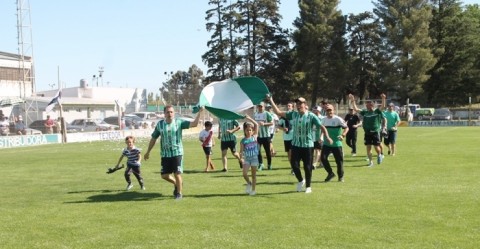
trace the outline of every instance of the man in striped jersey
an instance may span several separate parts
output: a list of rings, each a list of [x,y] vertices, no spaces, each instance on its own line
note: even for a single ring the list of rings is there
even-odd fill
[[[204,108],[202,107],[193,122],[175,118],[175,114],[173,106],[167,105],[164,110],[165,119],[158,122],[152,134],[147,151],[144,156],[145,160],[149,160],[149,153],[154,146],[158,138],[160,137],[161,164],[161,175],[163,179],[173,184],[174,186],[174,195],[175,199],[182,199],[182,178],[181,174],[183,173],[183,155],[182,132],[183,129],[193,128],[198,126],[200,115]]]
[[[313,129],[314,125],[319,130],[321,129],[327,140],[331,143],[332,141],[329,136],[325,127],[321,125],[319,118],[313,113],[308,111],[306,107],[306,101],[304,98],[300,97],[295,100],[297,109],[297,111],[290,111],[284,112],[279,110],[270,95],[266,97],[270,102],[275,113],[280,117],[285,118],[294,124],[294,129],[292,143],[292,155],[291,166],[298,181],[297,186],[297,192],[301,192],[304,186],[306,186],[305,193],[311,193],[312,164],[314,141],[315,139]],[[305,180],[302,176],[300,168],[300,159],[303,163],[305,176]]]
[[[262,102],[257,105],[257,111],[254,115],[254,119],[258,124],[258,136],[257,140],[259,145],[259,165],[258,170],[263,170],[263,160],[261,152],[261,147],[263,147],[265,151],[268,165],[268,169],[270,170],[272,166],[271,167],[272,157],[270,147],[271,141],[269,127],[273,125],[273,118],[270,113],[264,110],[265,104]]]
[[[222,140],[221,141],[222,160],[223,168],[223,172],[228,172],[228,166],[227,153],[229,149],[234,157],[240,162],[240,168],[242,168],[242,163],[241,165],[239,153],[236,150],[236,137],[235,132],[239,130],[240,128],[239,124],[237,120],[231,120],[220,118],[219,121],[218,139]]]

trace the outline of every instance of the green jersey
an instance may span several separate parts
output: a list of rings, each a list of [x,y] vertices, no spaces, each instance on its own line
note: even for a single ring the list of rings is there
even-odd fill
[[[397,125],[397,122],[400,122],[400,118],[397,112],[393,111],[385,111],[384,114],[387,120],[387,130],[392,130],[393,127]]]
[[[359,112],[359,113],[363,118],[363,125],[362,125],[365,132],[380,132],[381,128],[382,120],[385,117],[382,111],[378,109],[371,111],[364,109]]]
[[[312,148],[315,139],[313,130],[315,125],[316,129],[320,129],[321,124],[319,118],[314,114],[308,111],[303,114],[303,115],[296,111],[290,111],[286,113],[286,118],[291,121],[294,128],[293,133],[292,146],[300,147],[305,148]]]
[[[232,141],[236,142],[236,135],[233,133],[228,133],[227,130],[231,130],[234,129],[239,126],[239,124],[237,120],[230,120],[221,118],[220,120],[219,118],[219,123],[221,138],[220,136],[221,141]]]
[[[258,123],[262,122],[267,123],[271,123],[273,120],[273,118],[269,112],[263,111],[262,113],[258,112],[254,114],[254,120]],[[263,138],[270,137],[269,126],[267,126],[259,125],[258,130],[258,138]]]
[[[185,120],[177,119],[173,119],[171,123],[169,124],[164,120],[159,121],[156,126],[151,136],[152,138],[156,139],[160,137],[161,157],[173,157],[183,155],[182,130],[190,128],[190,122]]]
[[[343,129],[347,129],[347,125],[345,121],[340,117],[334,114],[332,118],[326,117],[322,120],[322,124],[327,130],[329,136],[332,140],[332,141],[331,145],[327,140],[325,140],[323,145],[329,147],[342,147],[342,142],[339,138],[339,136],[343,134]]]

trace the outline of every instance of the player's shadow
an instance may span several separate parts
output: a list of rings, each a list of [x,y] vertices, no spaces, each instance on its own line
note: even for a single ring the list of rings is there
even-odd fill
[[[101,194],[92,195],[88,197],[84,200],[64,202],[68,204],[81,203],[90,203],[109,202],[132,201],[150,201],[162,197],[162,194],[158,193],[149,193],[133,191],[119,191],[121,190],[113,191],[104,190],[96,192],[102,192]],[[68,193],[83,193],[94,192],[96,191],[77,191],[73,192]]]

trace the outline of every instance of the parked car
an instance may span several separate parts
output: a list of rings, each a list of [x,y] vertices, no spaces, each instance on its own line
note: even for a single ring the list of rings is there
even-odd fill
[[[129,128],[133,127],[133,128],[137,129],[141,127],[142,125],[142,119],[139,117],[135,115],[129,114],[127,114],[123,116],[122,124],[124,121],[125,126]],[[106,118],[105,117],[103,121],[109,124],[118,126],[118,116],[114,115],[116,116],[111,116]]]
[[[452,118],[452,114],[448,108],[438,108],[440,109],[435,109],[435,110],[432,116],[431,117],[432,120],[451,120]]]
[[[70,123],[70,127],[78,130],[87,131],[106,131],[111,130],[118,129],[118,125],[114,125],[110,124],[107,123],[102,120],[96,119],[75,119]]]
[[[44,122],[45,124],[45,120],[36,120],[32,122],[28,127],[29,128],[41,131],[44,134],[46,134],[46,128]]]
[[[433,114],[435,109],[433,108],[417,108],[415,112],[415,118],[419,120],[429,119]]]

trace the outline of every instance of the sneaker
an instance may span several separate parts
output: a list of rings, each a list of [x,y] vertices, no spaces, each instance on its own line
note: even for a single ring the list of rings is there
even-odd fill
[[[251,183],[248,183],[246,187],[245,193],[246,192],[248,194],[249,194],[253,191],[251,190],[252,186]]]
[[[377,156],[377,163],[380,164],[383,162],[384,156],[383,154],[379,154],[381,155]]]
[[[395,153],[393,153],[392,156],[395,156]]]
[[[173,195],[176,197],[178,193],[177,187],[175,186],[173,191]]]
[[[256,195],[256,191],[252,191],[248,194],[251,196],[252,196]]]
[[[330,174],[325,178],[325,182],[329,182],[330,180],[336,176],[333,172],[332,174]]]
[[[341,177],[337,180],[340,182],[344,182],[344,178],[342,177]]]
[[[297,183],[297,192],[301,192],[303,187],[305,184],[305,180],[301,180],[303,181]]]
[[[352,155],[352,157],[356,157],[356,153],[352,153],[351,157]]]
[[[268,170],[271,170],[272,168],[272,166],[270,165],[268,165]]]
[[[262,171],[263,169],[263,164],[260,164],[258,168],[258,171]]]
[[[374,165],[372,161],[370,161],[368,165],[368,167],[372,167]]]
[[[132,189],[133,185],[132,183],[131,183],[127,185],[126,190],[127,191],[131,189]]]
[[[141,190],[146,190],[146,189],[144,185],[141,185]]]
[[[183,195],[179,193],[178,192],[175,196],[175,200],[179,200],[183,199]]]
[[[225,168],[221,170],[223,171],[221,172],[225,172],[229,171]]]
[[[307,187],[305,191],[306,194],[313,192],[312,191],[311,187]]]
[[[388,149],[388,155],[392,154],[391,153],[390,149],[389,151]]]

